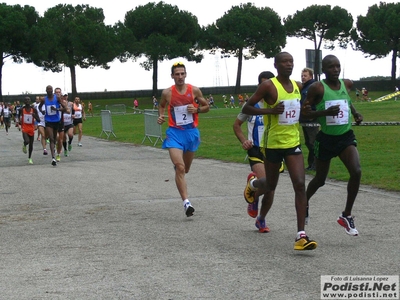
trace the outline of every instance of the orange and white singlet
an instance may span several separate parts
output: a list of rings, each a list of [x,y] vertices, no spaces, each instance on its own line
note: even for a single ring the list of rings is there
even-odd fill
[[[22,132],[26,133],[30,136],[34,136],[34,132],[35,128],[33,113],[34,109],[35,108],[31,107],[29,113],[25,107],[23,109],[23,116],[21,120],[21,126]]]
[[[189,104],[193,104],[196,108],[199,105],[195,102],[194,97],[192,90],[192,85],[186,84],[187,88],[184,94],[179,94],[174,84],[171,88],[171,97],[170,102],[168,108],[169,126],[177,128],[184,129],[196,128],[198,125],[198,113],[193,114],[188,112],[187,107]]]

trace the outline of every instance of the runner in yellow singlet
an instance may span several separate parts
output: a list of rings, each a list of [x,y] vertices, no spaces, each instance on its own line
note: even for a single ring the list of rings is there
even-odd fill
[[[283,160],[284,160],[290,176],[295,194],[295,205],[297,216],[297,233],[294,245],[294,250],[312,250],[317,247],[317,243],[309,238],[304,231],[307,201],[305,190],[305,179],[304,160],[300,144],[299,124],[301,89],[303,84],[290,79],[294,65],[292,55],[286,52],[281,52],[275,56],[274,66],[277,70],[278,75],[276,77],[266,81],[259,85],[256,91],[251,97],[243,108],[243,113],[251,115],[266,115],[264,119],[265,133],[263,143],[266,158],[265,163],[266,176],[265,180],[259,180],[255,178],[250,178],[245,190],[245,194],[246,200],[250,203],[254,202],[253,191],[262,187],[265,191],[262,202],[272,202],[279,177],[279,169]],[[262,226],[266,226],[265,218],[269,210],[269,207],[262,208],[256,222],[256,227]],[[264,99],[264,108],[256,108],[255,105],[262,99]]]

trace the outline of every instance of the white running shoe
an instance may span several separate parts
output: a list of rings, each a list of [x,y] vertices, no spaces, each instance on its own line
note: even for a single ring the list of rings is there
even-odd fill
[[[342,213],[337,220],[338,224],[345,228],[346,233],[353,236],[358,236],[358,231],[355,227],[354,222],[354,218],[351,216],[344,217]]]

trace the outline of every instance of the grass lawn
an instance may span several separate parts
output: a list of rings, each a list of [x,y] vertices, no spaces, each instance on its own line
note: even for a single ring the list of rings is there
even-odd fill
[[[360,154],[362,173],[361,183],[386,190],[400,191],[400,162],[398,158],[400,146],[400,126],[352,126],[358,141],[358,149]],[[246,153],[242,148],[234,134],[232,125],[240,109],[223,108],[221,95],[213,95],[219,109],[211,109],[209,113],[200,115],[199,128],[201,132],[202,143],[196,155],[197,158],[207,158],[230,162],[244,163],[244,168],[249,168],[248,162],[244,160]],[[113,130],[117,137],[110,136],[109,140],[137,144],[141,144],[145,134],[144,114],[133,114],[133,99],[116,99],[114,100],[96,100],[92,101],[94,109],[94,117],[88,117],[83,127],[84,135],[98,137],[102,131],[100,111],[105,109],[106,105],[119,104],[126,104],[127,114],[112,114]],[[363,115],[365,122],[400,122],[400,101],[391,100],[379,102],[368,102],[354,101],[356,94],[353,94],[354,107]],[[335,180],[347,181],[348,173],[339,159],[332,159],[331,167],[328,177]],[[151,99],[139,99],[139,109],[152,109]],[[370,98],[375,99],[391,92],[370,92]],[[304,144],[301,129],[302,144],[305,159],[308,151]],[[166,123],[162,127],[163,137],[165,137]],[[155,147],[162,148],[159,141]],[[146,140],[145,145],[154,145]],[[245,130],[245,123],[242,128]],[[103,133],[102,137],[106,138]]]

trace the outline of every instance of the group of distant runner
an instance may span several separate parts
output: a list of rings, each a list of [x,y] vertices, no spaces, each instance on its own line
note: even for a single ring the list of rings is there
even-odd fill
[[[61,160],[61,156],[62,150],[66,158],[72,150],[72,142],[75,134],[78,134],[78,141],[77,146],[82,148],[82,136],[83,132],[82,127],[83,121],[86,120],[84,105],[77,95],[73,102],[68,100],[68,93],[62,93],[61,88],[55,88],[53,92],[53,86],[49,85],[46,88],[46,96],[37,96],[33,104],[31,97],[25,96],[22,106],[18,100],[13,104],[5,102],[0,102],[0,127],[5,129],[8,136],[12,121],[14,121],[15,127],[22,132],[23,142],[22,151],[28,155],[28,164],[33,164],[32,155],[35,136],[35,132],[37,132],[37,136],[36,140],[41,142],[43,150],[43,155],[51,154],[51,165],[56,166]],[[49,146],[49,151],[46,147]]]

